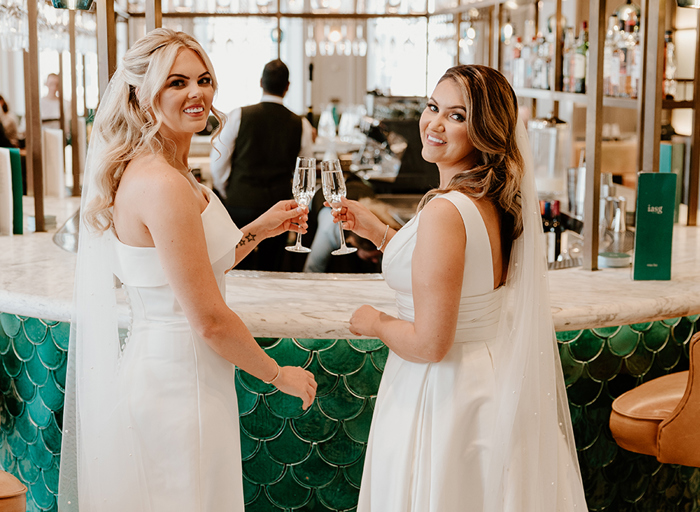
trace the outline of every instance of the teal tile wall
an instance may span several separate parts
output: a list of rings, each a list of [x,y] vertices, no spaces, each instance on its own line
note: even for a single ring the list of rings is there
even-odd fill
[[[388,349],[378,340],[261,338],[257,340],[278,362],[304,365],[314,373],[318,382],[318,397],[309,411],[302,411],[299,400],[290,398],[242,371],[236,373],[241,425],[246,512],[305,511],[351,511],[355,509],[375,397]],[[660,464],[653,458],[621,450],[613,441],[607,425],[613,398],[650,378],[688,368],[687,342],[700,325],[696,316],[626,326],[557,333],[588,504],[591,511],[700,511],[700,469]],[[0,467],[18,476],[28,486],[28,511],[56,511],[63,397],[69,325],[0,313]]]

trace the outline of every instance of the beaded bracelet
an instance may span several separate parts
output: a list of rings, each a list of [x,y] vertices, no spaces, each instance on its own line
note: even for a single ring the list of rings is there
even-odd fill
[[[387,223],[381,244],[378,247],[377,245],[377,250],[381,251],[385,245],[387,238],[388,231],[389,227],[389,226]]]
[[[275,363],[277,368],[277,372],[275,376],[272,380],[268,381],[263,380],[264,383],[267,384],[273,384],[279,377],[281,373],[281,369],[278,363],[273,359],[273,360]]]

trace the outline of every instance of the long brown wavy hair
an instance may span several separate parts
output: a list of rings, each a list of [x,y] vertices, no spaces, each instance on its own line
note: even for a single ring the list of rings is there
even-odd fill
[[[517,98],[513,90],[503,75],[495,69],[479,65],[460,65],[448,69],[439,81],[451,80],[460,88],[465,103],[468,134],[472,144],[479,153],[476,166],[456,174],[445,189],[434,189],[428,192],[421,202],[419,209],[435,196],[453,190],[457,190],[476,199],[487,197],[502,213],[501,238],[505,241],[517,239],[523,231],[523,225],[520,198],[520,184],[524,169],[522,157],[517,146],[515,132],[518,115]]]
[[[113,224],[112,209],[116,192],[125,168],[132,159],[147,153],[175,153],[175,144],[160,133],[163,117],[159,102],[159,98],[175,59],[181,50],[189,49],[197,53],[211,75],[213,89],[217,90],[218,85],[212,64],[201,45],[192,37],[185,33],[161,28],[152,31],[140,39],[126,52],[121,67],[116,71],[109,84],[109,93],[99,106],[93,126],[91,138],[100,148],[100,155],[92,155],[90,164],[94,175],[91,185],[96,187],[96,195],[85,211],[85,222],[91,228],[101,233],[111,228]],[[212,106],[211,112],[220,123],[213,135],[216,136],[224,121],[222,113]]]

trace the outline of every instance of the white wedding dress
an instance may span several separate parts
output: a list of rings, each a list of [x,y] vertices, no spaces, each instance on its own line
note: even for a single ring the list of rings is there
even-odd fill
[[[106,421],[107,428],[116,430],[105,437],[117,443],[108,455],[115,459],[102,461],[105,466],[137,472],[137,477],[116,474],[108,489],[90,489],[94,504],[104,502],[100,510],[126,510],[127,496],[139,495],[144,502],[127,504],[129,512],[147,511],[156,512],[186,511],[191,512],[227,511],[240,512],[244,510],[237,397],[234,382],[234,366],[214,352],[192,329],[169,284],[155,249],[129,246],[112,237],[114,249],[113,272],[123,284],[131,310],[131,331],[124,345],[115,381],[117,389],[112,421]],[[225,296],[225,271],[234,265],[235,247],[242,236],[218,198],[210,191],[202,187],[210,202],[202,214],[209,258],[221,292]],[[131,485],[139,485],[139,492],[135,493]]]
[[[454,345],[440,363],[409,363],[390,351],[379,389],[366,455],[358,508],[358,512],[440,512],[482,510],[487,457],[493,443],[492,435],[495,412],[493,404],[495,341],[501,309],[502,288],[494,290],[493,265],[488,234],[480,214],[472,200],[459,192],[453,191],[432,200],[450,200],[462,215],[467,236],[463,285]],[[414,321],[414,312],[411,279],[411,264],[420,217],[420,212],[390,240],[383,261],[384,279],[395,290],[399,316],[403,320]]]

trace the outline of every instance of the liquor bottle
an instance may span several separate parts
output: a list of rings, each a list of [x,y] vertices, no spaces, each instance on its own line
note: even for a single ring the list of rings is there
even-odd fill
[[[638,94],[640,77],[640,61],[641,55],[636,20],[632,17],[627,19],[621,45],[619,45],[624,54],[625,73],[623,81],[622,68],[621,63],[621,95],[630,98],[636,98]]]
[[[536,39],[533,54],[533,70],[532,87],[538,89],[548,89],[547,74],[548,66],[547,62],[548,58],[548,46],[541,32]]]
[[[543,226],[544,236],[545,234],[547,260],[549,263],[556,261],[555,248],[556,250],[556,238],[555,233],[552,229],[552,203],[548,201],[544,202]]]
[[[523,62],[524,77],[523,78],[523,87],[528,88],[532,88],[532,82],[533,54],[535,38],[534,36],[528,40],[527,37],[523,45],[521,51],[521,58]]]
[[[550,232],[554,234],[554,261],[558,260],[561,254],[562,240],[562,234],[565,230],[561,217],[560,206],[560,200],[554,200],[552,204],[552,217],[550,225]]]
[[[588,50],[588,39],[587,22],[583,21],[575,49],[574,60],[574,92],[579,93],[586,93],[586,82]]]
[[[524,61],[522,58],[522,40],[519,36],[513,46],[512,70],[513,76],[512,84],[514,88],[521,88],[525,87],[524,82],[525,76]]]
[[[565,92],[573,92],[573,58],[575,42],[574,27],[566,27],[564,30],[564,43],[562,51],[562,83],[561,90]]]
[[[676,87],[677,83],[675,77],[677,66],[675,49],[675,45],[672,39],[672,31],[668,30],[665,33],[664,69],[664,75],[663,88],[665,99],[674,99],[676,94]]]
[[[611,15],[608,21],[608,29],[606,35],[604,46],[604,67],[603,90],[605,95],[610,96],[617,96],[619,88],[620,68],[619,53],[616,52],[619,35],[619,27],[616,15]]]

